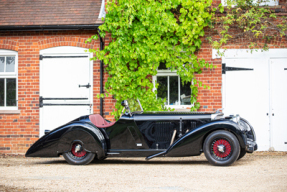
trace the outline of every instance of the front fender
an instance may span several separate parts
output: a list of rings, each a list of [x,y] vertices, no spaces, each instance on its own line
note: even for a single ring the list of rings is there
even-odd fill
[[[235,122],[228,120],[219,120],[217,121],[213,121],[211,122],[198,127],[197,128],[190,131],[174,142],[166,151],[165,157],[166,156],[184,156],[199,155],[202,151],[204,140],[207,136],[209,134],[214,131],[219,130],[226,130],[232,132],[237,138],[242,148],[245,148],[246,138]]]

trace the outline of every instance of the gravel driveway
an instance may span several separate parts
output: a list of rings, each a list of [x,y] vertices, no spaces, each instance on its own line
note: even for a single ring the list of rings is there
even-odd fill
[[[5,157],[0,158],[0,191],[95,191],[197,191],[282,191],[287,191],[287,153],[282,153],[258,152],[254,154],[248,154],[242,159],[228,167],[216,167],[209,164],[203,155],[196,157],[172,158],[155,158],[149,161],[145,161],[144,158],[113,158],[98,162],[94,162],[86,166],[72,166],[66,163],[62,157],[58,158],[39,158]]]

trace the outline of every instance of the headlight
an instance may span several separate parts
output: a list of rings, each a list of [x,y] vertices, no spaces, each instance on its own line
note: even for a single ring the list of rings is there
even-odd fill
[[[236,123],[238,123],[240,120],[240,116],[238,115],[234,116],[230,119]]]
[[[248,132],[247,136],[250,135],[251,135],[251,140],[252,138],[255,142],[256,140],[256,135],[254,129],[251,125],[246,119],[242,118],[241,119],[248,127],[248,129],[247,134]]]
[[[242,120],[241,119],[238,123],[239,126],[242,131],[250,131],[251,130],[249,125]]]

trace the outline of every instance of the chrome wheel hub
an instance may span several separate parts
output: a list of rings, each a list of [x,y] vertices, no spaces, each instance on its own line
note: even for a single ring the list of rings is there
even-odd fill
[[[82,150],[82,146],[79,144],[77,144],[75,148],[75,151],[76,153],[81,151]]]
[[[223,145],[218,145],[217,147],[219,152],[224,153],[225,151],[225,146]]]

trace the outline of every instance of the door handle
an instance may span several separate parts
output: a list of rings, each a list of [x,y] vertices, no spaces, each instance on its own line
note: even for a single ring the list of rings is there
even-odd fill
[[[268,117],[268,112],[267,115]]]
[[[79,89],[81,87],[85,87],[88,88],[92,86],[88,83],[87,85],[79,85]]]
[[[272,113],[272,116],[274,116],[274,113]]]

